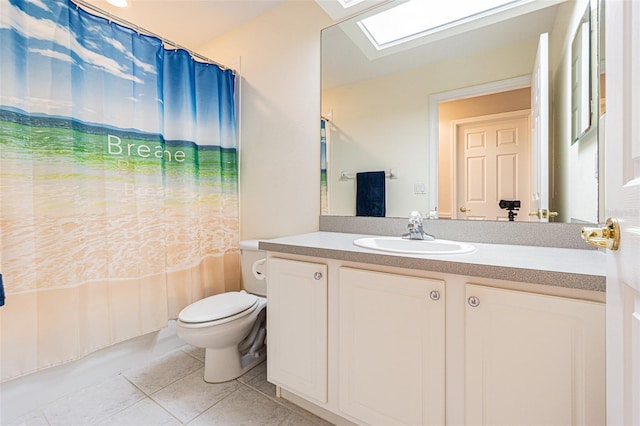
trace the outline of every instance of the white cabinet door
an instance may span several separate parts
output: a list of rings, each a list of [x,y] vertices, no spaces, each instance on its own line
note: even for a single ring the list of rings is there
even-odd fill
[[[273,258],[269,258],[267,274],[268,279],[267,292],[268,303],[267,314],[267,327],[268,333],[267,350],[268,380],[273,383],[302,396],[323,403],[327,402],[327,265]]]
[[[341,267],[339,273],[339,405],[341,411],[357,419],[359,423],[378,425],[444,425],[444,344],[444,281],[373,272]]]
[[[465,314],[465,421],[469,425],[605,425],[605,304],[473,285],[466,285],[467,304]]]

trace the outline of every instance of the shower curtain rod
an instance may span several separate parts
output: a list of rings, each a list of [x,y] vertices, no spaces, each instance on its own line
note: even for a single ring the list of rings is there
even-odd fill
[[[163,44],[173,47],[175,49],[182,49],[189,53],[193,58],[197,58],[204,62],[216,65],[225,71],[230,68],[206,57],[167,39],[161,36],[143,28],[131,22],[127,21],[82,0],[69,0],[77,6],[90,10],[106,18],[110,21],[113,21],[127,27],[132,29],[140,34],[155,37],[161,40]],[[234,75],[237,74],[235,70],[231,69]]]

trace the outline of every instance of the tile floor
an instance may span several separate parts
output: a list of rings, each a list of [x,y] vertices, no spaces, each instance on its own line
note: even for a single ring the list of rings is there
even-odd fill
[[[156,360],[144,368],[126,371],[103,382],[66,396],[41,409],[28,414],[8,424],[11,425],[72,425],[76,426],[93,425],[125,426],[162,425],[290,425],[300,426],[331,425],[325,421],[285,400],[275,397],[275,386],[266,381],[266,361],[260,364],[236,380],[220,384],[210,384],[203,381],[204,359],[204,350],[186,345]]]

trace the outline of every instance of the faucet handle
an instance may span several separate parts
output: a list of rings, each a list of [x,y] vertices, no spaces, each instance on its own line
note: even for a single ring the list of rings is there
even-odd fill
[[[410,214],[409,218],[409,222],[412,223],[417,224],[421,224],[423,219],[421,214],[417,211],[412,211]]]

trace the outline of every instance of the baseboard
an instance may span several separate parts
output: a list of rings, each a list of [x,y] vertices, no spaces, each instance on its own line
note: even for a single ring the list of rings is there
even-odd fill
[[[278,387],[278,391],[281,398],[285,399],[300,407],[333,424],[339,426],[355,426],[356,424],[352,422],[310,402],[298,396],[297,395],[282,388]]]

